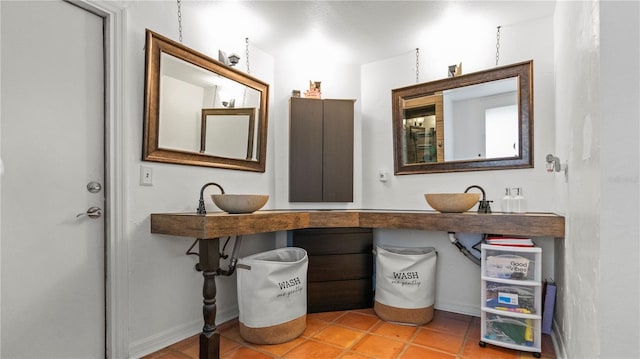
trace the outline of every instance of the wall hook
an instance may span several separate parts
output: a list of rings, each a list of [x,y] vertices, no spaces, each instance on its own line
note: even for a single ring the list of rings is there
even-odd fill
[[[559,157],[555,156],[549,153],[546,157],[546,169],[548,173],[559,172],[563,171],[565,176],[565,182],[569,181],[568,180],[568,164],[565,163],[563,166],[561,163]]]
[[[547,172],[551,173],[552,172],[560,172],[561,170],[561,165],[560,160],[558,157],[551,154],[546,155],[546,168]]]

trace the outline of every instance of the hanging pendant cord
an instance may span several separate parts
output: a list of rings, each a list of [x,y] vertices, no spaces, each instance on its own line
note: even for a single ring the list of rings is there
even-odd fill
[[[177,0],[177,7],[178,25],[179,37],[179,41],[181,44],[183,40],[182,29],[182,21],[181,4],[181,0]]]
[[[419,83],[419,48],[416,48],[416,83]]]
[[[500,47],[500,32],[501,26],[497,26],[496,43],[496,60],[495,65],[497,66],[499,62],[499,58],[500,52],[499,53]]]

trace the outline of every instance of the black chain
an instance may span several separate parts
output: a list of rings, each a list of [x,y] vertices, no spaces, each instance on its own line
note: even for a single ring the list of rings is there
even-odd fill
[[[178,23],[179,37],[179,41],[181,44],[183,40],[182,31],[182,21],[181,4],[181,0],[177,0],[177,7]]]
[[[500,39],[500,32],[501,26],[497,26],[496,45],[496,61],[495,65],[497,66],[499,61]]]
[[[416,48],[416,83],[419,83],[419,48]]]
[[[247,73],[250,74],[250,70],[249,55],[249,37],[245,38],[245,51],[246,61]]]

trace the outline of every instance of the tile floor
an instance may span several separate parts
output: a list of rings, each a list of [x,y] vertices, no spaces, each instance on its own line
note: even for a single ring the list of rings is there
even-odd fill
[[[489,345],[482,349],[478,344],[480,337],[480,318],[436,310],[433,321],[423,326],[417,327],[403,326],[385,322],[379,319],[371,309],[343,311],[308,314],[307,319],[307,327],[302,336],[289,342],[277,345],[256,345],[246,342],[240,337],[237,320],[219,326],[221,337],[221,359],[270,359],[274,358],[293,359],[334,359],[378,359],[394,358],[402,359],[423,358],[436,359],[471,358],[502,359],[534,358],[532,353],[516,351]],[[198,359],[198,336],[196,335],[147,356],[143,359]],[[542,358],[555,358],[552,342],[548,335],[543,335],[542,346]]]

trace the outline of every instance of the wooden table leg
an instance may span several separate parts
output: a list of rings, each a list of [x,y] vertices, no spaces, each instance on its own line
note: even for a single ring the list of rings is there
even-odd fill
[[[204,326],[199,338],[199,343],[200,347],[199,354],[199,359],[219,359],[220,337],[215,324],[216,310],[216,286],[215,279],[219,265],[219,238],[212,239],[201,239],[199,242],[199,260],[200,268],[203,272],[204,281],[203,286],[203,312]]]

